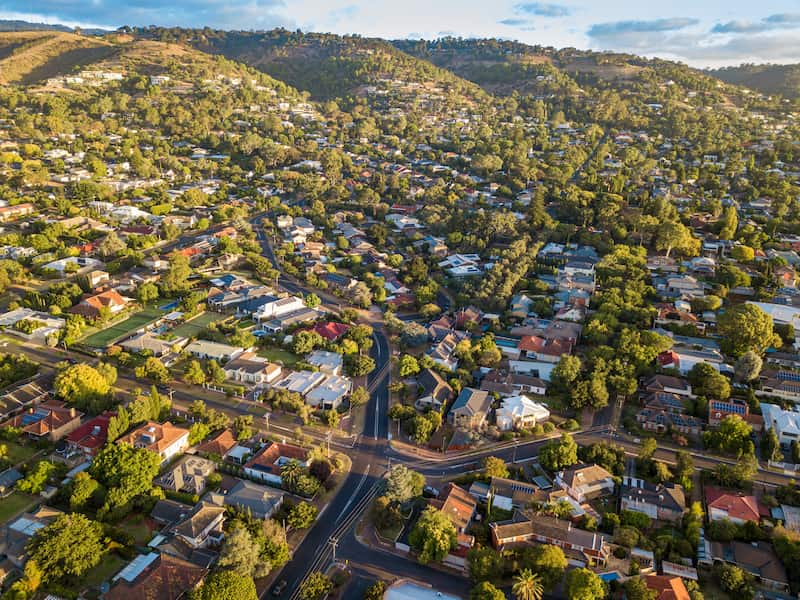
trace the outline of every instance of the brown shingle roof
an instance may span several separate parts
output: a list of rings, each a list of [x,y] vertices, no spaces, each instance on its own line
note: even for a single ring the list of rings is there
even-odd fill
[[[188,591],[195,589],[207,574],[208,570],[197,566],[187,561],[162,553],[158,560],[132,583],[122,582],[112,588],[105,596],[106,600],[178,600],[186,596]]]

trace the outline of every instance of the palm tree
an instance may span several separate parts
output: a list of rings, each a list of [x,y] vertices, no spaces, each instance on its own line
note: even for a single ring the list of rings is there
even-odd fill
[[[514,595],[517,600],[541,600],[543,596],[543,587],[540,575],[531,571],[530,569],[523,569],[514,577],[514,581],[512,589]]]

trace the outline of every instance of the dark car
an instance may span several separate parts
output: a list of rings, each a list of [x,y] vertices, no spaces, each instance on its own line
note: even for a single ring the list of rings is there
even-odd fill
[[[281,595],[287,586],[287,581],[284,579],[278,582],[272,589],[272,595],[277,597]]]

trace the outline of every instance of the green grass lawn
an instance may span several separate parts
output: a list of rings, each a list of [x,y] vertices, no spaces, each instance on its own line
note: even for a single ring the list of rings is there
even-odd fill
[[[100,586],[103,582],[110,581],[112,577],[122,569],[128,562],[114,553],[110,553],[103,556],[97,566],[87,572],[81,579],[81,588]]]
[[[0,523],[6,523],[14,517],[33,506],[38,501],[38,497],[18,492],[14,492],[6,498],[0,499]]]
[[[9,463],[13,465],[29,460],[38,451],[34,446],[24,446],[15,442],[7,441],[9,442],[0,442],[0,444],[5,445],[7,449]]]
[[[263,348],[257,351],[258,356],[265,358],[272,362],[280,363],[287,367],[292,367],[299,361],[299,357],[291,352],[277,348]]]
[[[110,327],[96,332],[83,339],[82,342],[88,346],[96,348],[105,348],[116,340],[133,332],[141,328],[164,315],[165,313],[157,308],[147,308],[132,315],[127,319]]]
[[[152,539],[155,529],[145,516],[140,514],[134,514],[119,524],[119,528],[131,535],[134,540],[135,545],[140,546],[144,546]]]
[[[179,337],[195,338],[211,323],[224,319],[225,315],[214,312],[205,312],[182,324],[169,332]]]

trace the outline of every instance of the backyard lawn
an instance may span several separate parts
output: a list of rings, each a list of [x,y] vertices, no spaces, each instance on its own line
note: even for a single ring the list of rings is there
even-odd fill
[[[97,566],[87,572],[81,579],[81,588],[94,587],[100,586],[104,582],[110,581],[112,577],[122,569],[129,562],[112,552],[104,555]]]
[[[272,362],[279,363],[286,367],[292,367],[298,362],[299,358],[298,356],[289,351],[277,348],[263,348],[258,350],[257,354],[262,357]]]
[[[169,332],[179,337],[195,338],[211,323],[224,319],[225,315],[217,312],[205,312],[182,324]]]
[[[152,539],[154,532],[158,530],[156,524],[147,517],[140,514],[134,514],[119,524],[119,528],[129,534],[134,540],[135,545],[140,546],[144,546]]]
[[[105,348],[113,342],[122,337],[132,333],[164,315],[164,311],[157,308],[147,308],[134,314],[127,319],[110,327],[96,332],[83,339],[82,342],[88,346],[95,348]]]
[[[28,460],[38,451],[34,446],[24,446],[15,442],[7,441],[9,442],[0,442],[1,444],[6,446],[8,454],[8,460],[11,465],[15,465]]]
[[[28,509],[37,503],[38,497],[15,491],[7,497],[0,499],[0,523],[5,523],[14,517]]]

